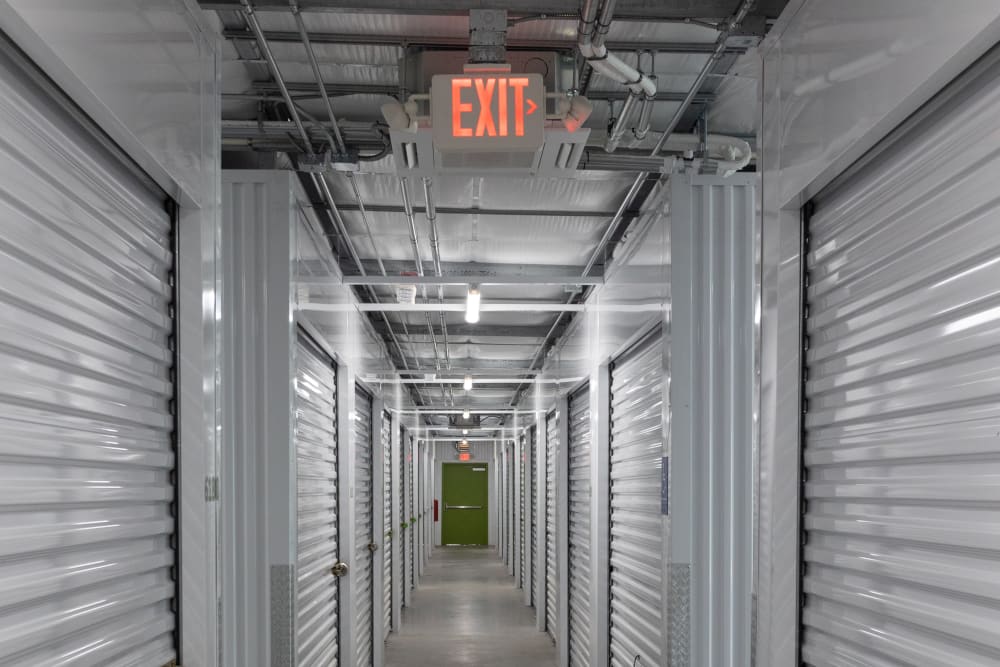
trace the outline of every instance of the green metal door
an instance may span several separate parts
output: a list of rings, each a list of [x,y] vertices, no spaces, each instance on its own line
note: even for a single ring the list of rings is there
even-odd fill
[[[442,482],[443,513],[442,518],[442,544],[447,545],[488,545],[488,463],[443,463]]]

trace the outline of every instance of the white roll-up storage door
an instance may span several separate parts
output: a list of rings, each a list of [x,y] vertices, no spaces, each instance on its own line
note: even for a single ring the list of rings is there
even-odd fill
[[[545,628],[551,639],[555,642],[558,622],[558,603],[559,595],[558,560],[556,526],[556,511],[557,495],[556,484],[557,458],[560,449],[559,436],[559,413],[555,411],[546,416],[547,441],[546,454],[546,483],[545,492],[546,504],[545,513],[546,531],[545,560],[546,597]]]
[[[372,397],[359,386],[356,390],[354,443],[355,449],[355,486],[354,490],[355,528],[355,599],[356,667],[369,667],[373,664],[374,598],[374,555],[368,546],[374,543],[373,462]]]
[[[384,412],[382,416],[381,431],[383,487],[383,539],[381,549],[383,564],[383,594],[384,640],[392,629],[392,538],[392,504],[391,500],[392,480],[391,449],[391,416],[389,412]]]
[[[591,567],[590,557],[591,539],[590,509],[591,505],[591,445],[589,393],[589,386],[585,386],[569,397],[569,442],[568,446],[569,466],[568,505],[569,554],[568,558],[569,572],[569,649],[570,667],[590,667],[590,636],[595,629],[591,628],[590,597]]]
[[[517,552],[519,576],[519,585],[523,589],[527,583],[526,576],[524,539],[527,508],[526,459],[527,438],[522,434],[520,454],[517,464],[519,468],[518,491],[518,522],[517,526],[518,534],[518,547]]]
[[[0,664],[25,667],[163,665],[176,659],[176,539],[173,314],[173,222],[166,208],[166,198],[137,173],[82,115],[0,35],[0,221],[0,584]]]
[[[408,589],[410,578],[406,548],[408,536],[407,523],[408,519],[406,498],[407,488],[406,464],[408,448],[408,437],[406,432],[401,426],[400,430],[399,477],[399,506],[401,533],[399,537],[400,543],[401,567],[400,598],[404,606],[406,598],[405,593]]]
[[[895,134],[889,147],[819,198],[808,221],[804,475],[802,661],[806,665],[927,666],[965,667],[1000,664],[1000,394],[1000,200],[996,183],[1000,168],[1000,70],[995,64],[982,63]]]
[[[537,426],[532,426],[529,432],[529,453],[530,501],[530,556],[532,565],[530,583],[530,601],[532,606],[537,606],[537,578],[535,574],[540,566],[538,558],[537,531],[539,510],[537,500],[538,478],[535,458],[538,452],[537,441]]]
[[[409,570],[409,585],[412,590],[415,586],[416,576],[416,552],[415,547],[416,543],[415,536],[416,531],[415,510],[416,503],[415,498],[414,471],[413,459],[416,447],[413,438],[408,438],[406,462],[407,490],[407,519],[408,524],[407,533],[407,559]]]
[[[296,637],[297,667],[335,667],[339,662],[338,580],[330,572],[338,560],[338,514],[336,400],[336,376],[333,361],[300,333],[296,351],[295,406],[294,434],[296,450],[297,478]]]
[[[664,533],[661,511],[661,482],[663,447],[663,391],[664,373],[662,336],[659,329],[637,346],[615,361],[611,371],[612,400],[611,404],[610,521],[610,662],[613,667],[666,664],[664,621],[663,566]]]

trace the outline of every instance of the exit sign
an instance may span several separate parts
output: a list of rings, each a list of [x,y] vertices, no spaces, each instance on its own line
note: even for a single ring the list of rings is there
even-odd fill
[[[542,76],[538,74],[469,73],[460,75],[437,75],[432,78],[431,93],[431,113],[434,145],[439,150],[447,152],[467,151],[488,152],[535,151],[544,144],[545,92]]]

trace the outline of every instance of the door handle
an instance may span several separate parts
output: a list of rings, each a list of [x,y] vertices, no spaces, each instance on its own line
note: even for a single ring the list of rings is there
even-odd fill
[[[339,560],[331,569],[331,573],[333,576],[342,577],[348,573],[349,568],[347,564]]]
[[[482,505],[450,505],[446,503],[445,505],[445,509],[477,510],[482,509]]]
[[[371,553],[375,553],[378,549],[378,544],[374,543],[370,543],[366,546]]]

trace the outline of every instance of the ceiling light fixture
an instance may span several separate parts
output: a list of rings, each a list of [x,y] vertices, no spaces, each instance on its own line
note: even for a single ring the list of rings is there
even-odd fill
[[[468,287],[465,319],[467,323],[477,323],[480,319],[480,315],[481,293],[478,285],[472,284]]]
[[[463,387],[465,391],[469,391],[473,388],[473,383],[471,375],[466,375],[464,379]]]
[[[469,434],[469,430],[467,429],[463,429],[463,435],[467,435]]]
[[[467,407],[463,412],[463,418],[465,419],[469,419],[470,417],[470,411]]]

